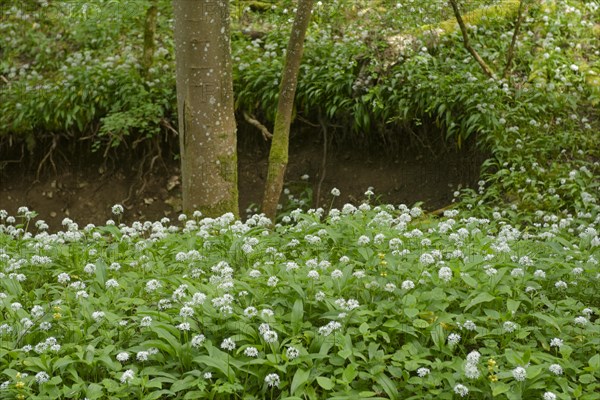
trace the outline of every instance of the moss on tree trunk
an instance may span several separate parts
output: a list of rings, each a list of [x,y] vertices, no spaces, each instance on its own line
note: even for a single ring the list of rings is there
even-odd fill
[[[299,0],[297,11],[294,21],[287,49],[286,57],[279,94],[278,104],[269,157],[268,173],[262,205],[262,212],[274,222],[276,216],[277,206],[283,187],[285,172],[288,161],[289,134],[300,65],[302,57],[305,37],[311,15],[314,0]]]

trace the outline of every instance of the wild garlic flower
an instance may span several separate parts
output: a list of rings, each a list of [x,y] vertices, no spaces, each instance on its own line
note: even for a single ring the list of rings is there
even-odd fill
[[[439,271],[438,272],[438,276],[441,280],[445,282],[449,282],[452,278],[452,270],[448,267],[441,267]]]
[[[561,366],[558,364],[551,364],[549,367],[549,371],[554,374],[557,375],[561,375],[563,374],[563,370]]]
[[[194,309],[188,306],[185,306],[180,309],[179,315],[184,318],[192,317],[194,314]]]
[[[97,322],[101,321],[105,316],[105,313],[101,311],[96,311],[92,313],[92,318]]]
[[[221,344],[221,348],[224,350],[231,351],[235,349],[236,348],[236,344],[234,340],[231,338],[227,338],[223,340]]]
[[[323,326],[318,329],[319,333],[320,334],[324,336],[328,336],[335,331],[341,328],[342,325],[339,322],[335,321],[330,321],[327,325]]]
[[[465,386],[461,384],[456,384],[453,389],[456,394],[462,397],[466,397],[468,395],[469,391],[469,389]]]
[[[110,279],[106,281],[105,286],[107,289],[110,288],[114,288],[119,287],[119,284],[117,280],[113,279]]]
[[[257,357],[259,353],[257,349],[254,347],[247,347],[244,351],[244,355],[248,356],[249,357]]]
[[[124,211],[124,210],[123,206],[119,204],[116,204],[112,206],[111,210],[114,215],[121,215]]]
[[[448,343],[449,346],[453,346],[459,343],[461,339],[461,335],[454,333],[450,333],[452,334],[449,334],[447,339]]]
[[[406,280],[402,282],[401,287],[404,290],[410,290],[414,288],[415,286],[414,282],[410,280]]]
[[[564,343],[562,339],[558,338],[552,338],[550,342],[550,346],[553,347],[561,348],[562,347]]]
[[[205,336],[202,334],[198,334],[200,335],[196,335],[192,338],[191,343],[192,347],[197,348],[199,348],[201,344],[205,341]]]
[[[299,351],[296,347],[291,346],[286,349],[286,355],[289,361],[297,358],[298,357],[300,352]]]
[[[274,373],[271,373],[266,376],[264,382],[270,387],[279,387],[280,382],[280,378],[278,374]]]
[[[129,383],[134,379],[134,371],[130,369],[127,369],[122,375],[120,380],[122,384]]]
[[[472,321],[470,320],[468,320],[461,326],[465,329],[469,331],[475,331],[477,328],[476,324]]]
[[[511,321],[506,321],[505,323],[504,321],[503,328],[505,332],[511,333],[515,331],[518,327],[518,325]]]
[[[268,330],[263,333],[263,339],[268,343],[275,343],[278,339],[278,335],[275,331],[269,330]]]
[[[467,362],[464,367],[465,376],[469,379],[478,379],[480,376],[480,372],[477,365],[469,362]]]
[[[43,371],[36,373],[35,378],[36,382],[41,385],[42,384],[47,382],[50,378],[48,374],[45,372]]]
[[[136,359],[143,362],[148,360],[149,354],[149,352],[147,351],[138,351],[136,355]]]
[[[542,397],[543,400],[556,400],[557,398],[557,396],[552,392],[548,392],[550,391],[546,392],[545,392]]]
[[[527,372],[525,368],[519,366],[514,369],[513,368],[512,374],[515,380],[520,381],[520,382],[525,381],[525,380],[527,376]]]
[[[151,293],[162,287],[162,286],[161,282],[155,279],[153,279],[147,282],[145,288],[146,292]]]
[[[478,351],[474,350],[467,355],[467,362],[473,364],[478,364],[480,360],[481,355]]]
[[[267,285],[270,287],[274,287],[278,284],[279,280],[280,279],[275,276],[270,276],[267,282]]]
[[[183,322],[175,327],[181,331],[185,331],[186,332],[191,330],[191,326],[190,323],[186,322]]]

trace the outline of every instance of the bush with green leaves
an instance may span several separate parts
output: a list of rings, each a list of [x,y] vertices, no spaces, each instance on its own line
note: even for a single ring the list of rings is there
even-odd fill
[[[144,1],[131,1],[124,4],[100,1],[86,3],[70,2],[8,3],[2,8],[3,18],[0,28],[0,47],[3,53],[0,71],[4,78],[1,88],[4,101],[0,105],[0,136],[12,135],[18,141],[25,141],[30,149],[45,138],[88,139],[94,147],[114,147],[126,141],[130,147],[165,130],[172,117],[175,104],[174,66],[172,54],[172,37],[157,36],[154,64],[145,74],[139,63],[142,52],[143,17],[148,3]],[[164,33],[169,22],[163,16],[158,23]],[[169,8],[166,2],[162,2],[161,12]]]

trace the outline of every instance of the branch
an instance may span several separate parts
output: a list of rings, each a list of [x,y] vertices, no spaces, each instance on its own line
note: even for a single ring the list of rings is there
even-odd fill
[[[516,45],[517,39],[522,22],[523,18],[523,6],[524,0],[520,0],[517,15],[517,19],[512,37],[511,43],[509,47],[507,57],[507,62],[503,74],[503,79],[507,78],[509,74],[511,69],[514,56],[514,50]]]
[[[495,75],[493,71],[485,62],[471,45],[469,39],[467,29],[462,18],[459,10],[458,5],[456,0],[448,0],[453,9],[455,17],[462,33],[464,46],[475,59],[478,62],[486,76],[490,78],[495,78]]]
[[[260,130],[262,134],[265,141],[271,139],[272,139],[273,136],[266,127],[257,120],[244,111],[243,114],[244,118],[246,121]]]

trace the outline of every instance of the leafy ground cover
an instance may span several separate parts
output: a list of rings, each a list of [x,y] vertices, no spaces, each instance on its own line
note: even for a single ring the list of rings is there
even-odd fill
[[[114,207],[116,222],[82,228],[66,219],[63,232],[49,234],[33,212],[23,208],[14,217],[0,211],[0,398],[34,398],[312,398],[415,398],[600,399],[599,201],[600,139],[598,132],[598,2],[544,1],[528,7],[511,80],[487,80],[462,48],[458,32],[442,32],[430,43],[419,32],[418,14],[434,15],[434,2],[404,2],[374,10],[361,3],[353,9],[335,1],[316,10],[299,95],[299,113],[323,104],[322,115],[351,120],[359,133],[373,121],[385,128],[390,123],[441,127],[451,138],[465,140],[475,134],[491,153],[478,189],[458,191],[456,207],[435,218],[415,207],[379,205],[370,192],[362,205],[336,204],[323,210],[287,210],[273,228],[261,215],[237,222],[227,215],[213,220],[194,215],[171,220],[120,225],[121,207]],[[52,2],[52,13],[39,13],[25,36],[14,30],[34,17],[15,6],[4,9],[1,74],[12,83],[0,114],[3,129],[35,139],[33,132],[64,132],[72,139],[91,126],[99,146],[118,144],[130,134],[147,137],[164,128],[174,99],[168,4],[162,4],[155,68],[144,81],[137,69],[137,45],[117,52],[132,30],[139,39],[141,13],[108,20],[111,30],[92,22],[101,8],[86,10],[88,23],[51,30],[66,11]],[[259,113],[256,105],[272,103],[290,7],[283,5],[246,24],[260,29],[277,26],[259,40],[240,35],[234,41],[238,108]],[[512,18],[485,16],[469,29],[474,44],[486,60],[499,70],[511,36]],[[407,43],[388,66],[389,45],[376,46],[396,34]],[[58,36],[64,52],[37,51]],[[401,19],[407,29],[368,30]],[[327,25],[327,21],[343,21],[347,29]],[[243,6],[236,17],[240,23],[248,16]],[[68,15],[81,19],[81,9]]]
[[[594,196],[577,214],[537,212],[520,219],[516,210],[489,210],[489,219],[464,207],[446,211],[440,218],[425,214],[417,207],[369,204],[370,192],[359,207],[348,204],[327,210],[292,211],[273,227],[259,214],[242,223],[227,215],[214,219],[181,215],[177,221],[140,222],[127,226],[118,223],[123,208],[114,206],[117,222],[81,228],[67,218],[64,232],[46,234],[43,221],[34,222],[35,213],[23,207],[15,218],[0,211],[0,316],[0,367],[3,377],[0,394],[3,399],[46,398],[232,398],[345,399],[368,398],[412,399],[455,398],[598,399],[600,391],[600,326],[599,209]],[[577,179],[578,170],[564,180]]]

